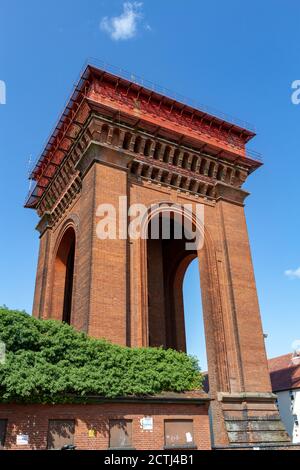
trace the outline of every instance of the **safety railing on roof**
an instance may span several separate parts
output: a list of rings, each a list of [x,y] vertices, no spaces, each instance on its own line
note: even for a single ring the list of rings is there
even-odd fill
[[[88,65],[98,68],[137,84],[179,102],[197,109],[200,111],[222,120],[246,129],[255,132],[255,126],[248,122],[235,117],[199,102],[196,100],[185,96],[146,79],[134,73],[130,72],[101,60],[99,59],[91,58],[85,62],[84,71]]]
[[[253,160],[255,160],[259,162],[262,162],[263,160],[262,154],[261,153],[251,149],[246,148],[246,156]]]

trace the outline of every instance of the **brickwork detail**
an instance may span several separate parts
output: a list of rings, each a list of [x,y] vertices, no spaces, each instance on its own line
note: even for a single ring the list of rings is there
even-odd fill
[[[211,450],[208,409],[208,405],[178,404],[130,404],[126,403],[122,404],[113,404],[82,405],[0,405],[0,419],[8,419],[5,443],[4,448],[8,450],[40,450],[47,449],[48,424],[50,419],[61,420],[75,420],[75,428],[74,443],[78,450],[107,450],[109,446],[109,419],[123,419],[132,420],[132,447],[138,450],[157,450],[164,449],[164,420],[169,419],[185,419],[192,420],[195,445],[198,450]],[[142,431],[140,420],[146,416],[151,416],[153,420],[153,431]],[[28,435],[28,445],[17,445],[17,434]]]

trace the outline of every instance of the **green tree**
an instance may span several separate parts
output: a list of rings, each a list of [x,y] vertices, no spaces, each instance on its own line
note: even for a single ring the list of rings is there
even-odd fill
[[[184,353],[169,349],[155,348],[131,348],[115,345],[103,339],[94,339],[64,323],[52,320],[40,320],[29,316],[26,312],[14,311],[0,306],[0,340],[6,344],[6,358],[4,364],[0,365],[0,402],[55,403],[85,401],[91,395],[111,398],[120,396],[151,395],[166,391],[183,391],[201,388],[203,378],[200,372],[197,359]]]

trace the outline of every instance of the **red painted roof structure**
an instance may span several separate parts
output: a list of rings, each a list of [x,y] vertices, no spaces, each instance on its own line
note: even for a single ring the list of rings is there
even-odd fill
[[[33,208],[37,207],[40,200],[62,162],[79,136],[91,113],[99,113],[108,118],[151,132],[179,143],[190,146],[197,150],[234,161],[242,161],[248,165],[250,173],[261,165],[259,154],[249,154],[245,148],[246,143],[255,136],[255,132],[244,127],[242,123],[234,123],[224,118],[193,107],[168,96],[162,94],[135,81],[96,67],[88,65],[82,74],[55,128],[35,166],[29,178],[36,182],[26,202],[25,207]]]

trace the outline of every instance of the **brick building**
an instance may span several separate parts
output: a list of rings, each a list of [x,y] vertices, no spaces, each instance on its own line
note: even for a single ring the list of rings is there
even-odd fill
[[[289,439],[282,427],[271,387],[244,211],[244,202],[248,194],[242,187],[247,177],[262,165],[257,156],[247,150],[246,144],[256,134],[245,125],[195,108],[122,76],[89,65],[83,73],[50,139],[31,174],[35,184],[25,205],[38,211],[39,218],[40,245],[33,313],[36,317],[63,320],[92,336],[106,338],[118,344],[137,347],[162,345],[184,351],[186,347],[182,287],[185,272],[190,262],[197,257],[199,262],[208,365],[213,433],[215,447],[249,446],[289,443]],[[135,203],[147,208],[140,221],[140,232],[147,235],[155,218],[165,219],[168,215],[173,224],[170,239],[146,237],[127,238],[127,230],[131,223],[130,209]],[[114,237],[98,237],[103,205],[113,206],[118,221],[126,219],[125,231]],[[191,251],[186,248],[187,237],[179,239],[174,235],[178,219],[181,228],[187,222],[204,243]],[[203,210],[203,218],[199,221],[197,212],[199,205]]]
[[[4,449],[13,450],[19,449],[24,450],[60,449],[63,445],[75,445],[77,450],[138,449],[190,449],[207,450],[211,448],[208,411],[209,398],[202,392],[190,392],[181,394],[170,393],[144,399],[102,400],[96,397],[90,398],[88,404],[52,405],[0,405],[0,443]]]
[[[277,395],[277,403],[281,417],[287,431],[290,436],[293,443],[300,444],[300,353],[290,353],[273,358],[268,361],[273,392]]]

